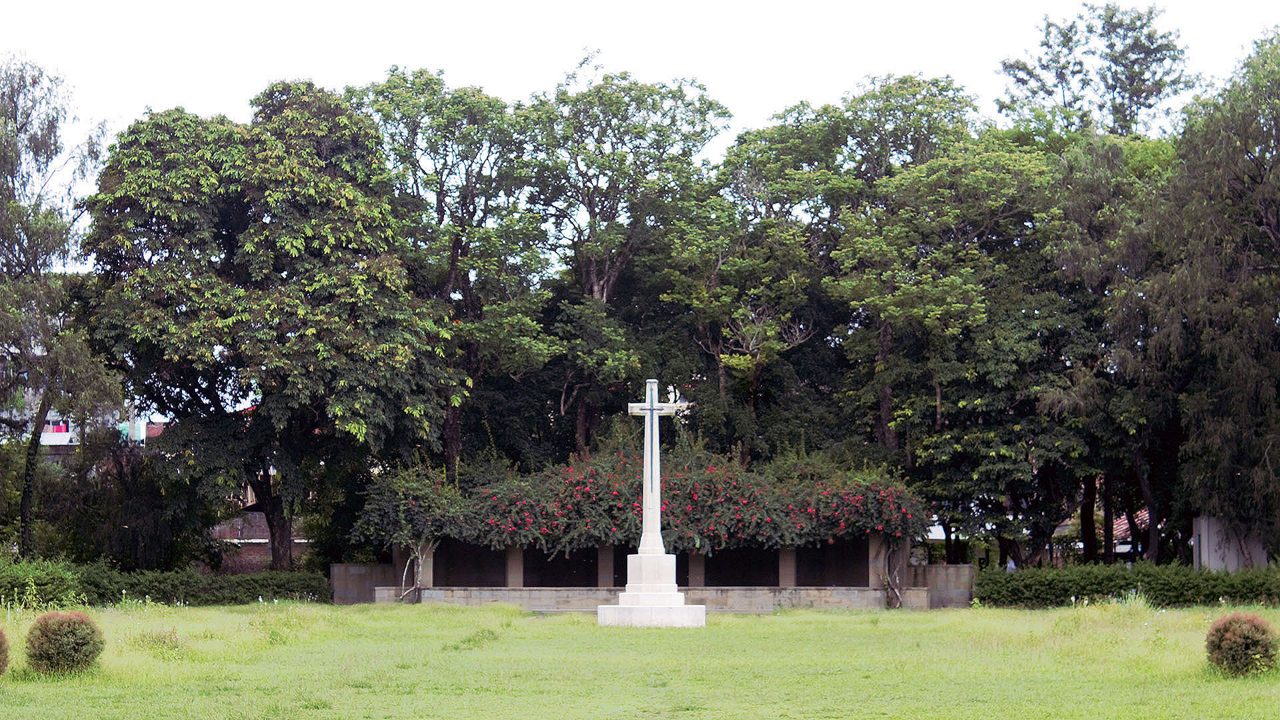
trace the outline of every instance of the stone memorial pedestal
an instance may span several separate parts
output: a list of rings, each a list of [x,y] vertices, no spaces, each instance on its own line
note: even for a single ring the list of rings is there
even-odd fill
[[[701,605],[685,605],[685,595],[678,591],[675,581],[675,556],[670,554],[634,554],[627,557],[628,581],[625,591],[619,595],[619,605],[597,605],[598,624],[602,626],[659,627],[703,627],[706,620],[706,607]]]

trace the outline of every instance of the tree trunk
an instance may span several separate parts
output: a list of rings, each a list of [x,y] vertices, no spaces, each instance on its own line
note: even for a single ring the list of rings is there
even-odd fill
[[[20,528],[18,554],[21,559],[32,559],[35,554],[35,548],[32,524],[36,477],[40,460],[41,437],[51,406],[52,396],[46,389],[42,394],[33,423],[31,435],[28,441],[23,472],[23,482],[20,503],[19,522]]]
[[[1130,540],[1130,556],[1138,549],[1142,547],[1139,532],[1139,527],[1132,507],[1126,507],[1124,513],[1129,530]]]
[[[575,430],[575,440],[576,450],[579,455],[584,457],[589,454],[589,442],[590,438],[589,417],[589,411],[588,404],[585,397],[580,397],[577,402],[576,407]]]
[[[269,468],[264,464],[261,474],[250,482],[258,504],[263,514],[268,528],[272,570],[287,570],[293,567],[292,550],[292,532],[291,521],[286,512],[283,501],[271,486]]]
[[[1144,555],[1146,560],[1156,564],[1159,560],[1159,521],[1153,487],[1148,472],[1138,472],[1139,485],[1144,502],[1148,509],[1148,524],[1146,545]]]
[[[1025,566],[1024,558],[1020,544],[1013,539],[1001,536],[997,536],[996,540],[1000,551],[1000,560],[1003,570],[1009,559],[1013,560],[1016,569],[1021,569]]]
[[[740,436],[739,451],[739,460],[744,467],[750,464],[754,444],[753,440],[757,435],[757,397],[761,383],[761,368],[757,365],[748,380],[747,394],[744,399],[749,423],[750,439]]]
[[[1086,563],[1095,563],[1098,559],[1098,548],[1096,523],[1094,515],[1096,502],[1098,478],[1094,477],[1085,480],[1080,509],[1080,530],[1082,546],[1082,560]]]
[[[876,430],[877,438],[885,448],[896,451],[899,445],[897,432],[892,428],[893,415],[892,396],[892,387],[886,383],[879,388],[879,415]],[[876,361],[877,372],[887,363],[892,344],[892,329],[888,322],[882,322],[879,328]]]
[[[463,431],[462,427],[463,409],[461,405],[455,407],[451,402],[446,409],[442,432],[446,475],[448,481],[456,483],[461,455],[463,454]],[[480,365],[476,343],[468,342],[463,344],[463,370],[468,378],[476,378],[480,373]],[[463,287],[464,295],[470,293],[470,281],[464,281]],[[468,317],[474,319],[480,317],[480,312],[468,312]]]
[[[461,408],[450,405],[446,409],[442,432],[443,440],[446,477],[449,482],[457,483],[458,465],[462,451]]]
[[[722,404],[727,406],[727,372],[721,356],[717,354],[716,357],[718,386],[719,397]]]
[[[1109,493],[1109,485],[1106,474],[1102,479],[1103,531],[1103,559],[1106,564],[1114,564],[1115,556],[1114,529],[1114,514]]]

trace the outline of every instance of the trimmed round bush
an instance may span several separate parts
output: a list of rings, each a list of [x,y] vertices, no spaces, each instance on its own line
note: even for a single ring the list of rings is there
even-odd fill
[[[1277,639],[1271,625],[1255,614],[1238,612],[1217,619],[1209,629],[1206,640],[1206,648],[1209,661],[1230,675],[1243,675],[1267,671],[1276,666]]]
[[[9,651],[7,639],[3,630],[4,629],[0,629],[0,675],[3,675],[7,669],[9,658]]]
[[[34,669],[43,673],[61,673],[82,670],[91,666],[103,650],[104,644],[103,634],[97,625],[86,615],[80,612],[49,612],[37,618],[27,636],[27,660]]]

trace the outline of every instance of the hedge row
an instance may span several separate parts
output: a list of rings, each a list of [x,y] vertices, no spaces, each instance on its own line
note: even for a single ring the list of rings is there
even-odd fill
[[[296,600],[327,601],[331,598],[328,581],[322,575],[302,572],[267,572],[239,575],[207,575],[192,570],[123,572],[100,565],[75,565],[46,561],[17,563],[0,562],[0,596],[6,604],[42,607],[80,604],[107,605],[126,600],[149,600],[169,604],[204,605],[226,605],[278,600]]]
[[[1280,568],[1261,568],[1228,573],[1198,571],[1188,566],[1137,564],[1130,567],[1119,565],[1084,565],[1059,568],[1032,568],[1009,573],[998,570],[990,570],[977,574],[974,597],[985,605],[1033,608],[1064,606],[1077,602],[1120,597],[1129,593],[1139,592],[1153,605],[1164,607],[1228,604],[1280,604]]]

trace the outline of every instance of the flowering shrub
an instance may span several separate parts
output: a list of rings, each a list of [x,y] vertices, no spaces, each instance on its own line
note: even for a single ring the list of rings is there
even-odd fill
[[[727,457],[703,456],[692,462],[670,463],[663,471],[662,510],[664,538],[670,550],[711,552],[728,547],[754,546],[771,547],[814,545],[839,537],[858,534],[884,533],[897,537],[919,536],[927,523],[922,504],[904,490],[874,477],[833,478],[819,482],[785,482],[746,470]],[[531,546],[550,552],[569,551],[606,544],[637,544],[641,533],[643,462],[638,454],[615,451],[577,459],[539,474],[482,485],[471,493],[469,528],[460,539],[492,547]]]

